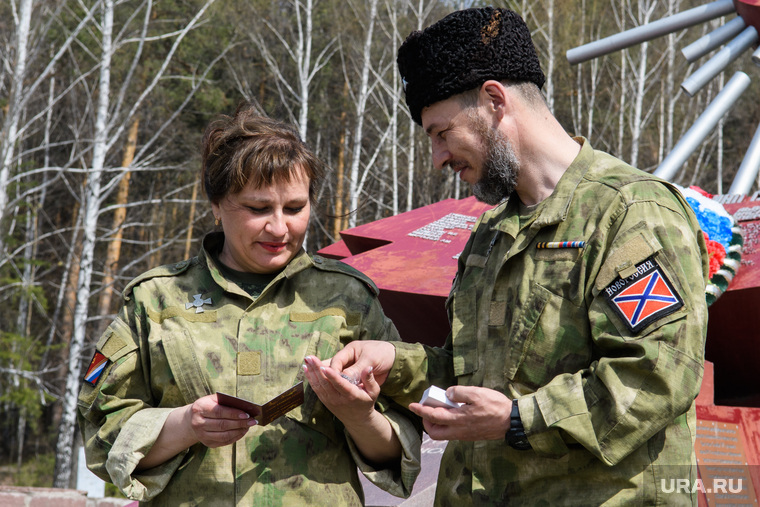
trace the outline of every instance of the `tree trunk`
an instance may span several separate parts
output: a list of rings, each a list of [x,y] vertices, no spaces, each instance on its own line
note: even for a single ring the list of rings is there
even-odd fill
[[[353,135],[352,162],[350,171],[349,194],[351,214],[349,220],[349,227],[354,228],[357,224],[357,219],[360,195],[362,191],[359,179],[359,172],[362,155],[362,144],[364,125],[364,118],[367,104],[370,93],[369,86],[369,72],[372,65],[371,56],[373,32],[377,14],[377,0],[370,0],[366,32],[366,36],[363,47],[359,89],[358,94],[356,112],[356,124]]]
[[[192,254],[192,241],[196,210],[196,205],[200,180],[196,179],[192,189],[190,210],[188,220],[188,225],[184,253],[184,259],[190,258]]]
[[[83,240],[80,276],[77,291],[77,301],[74,316],[74,330],[69,350],[68,371],[63,402],[63,409],[56,451],[56,460],[54,476],[54,487],[67,488],[70,484],[73,460],[73,446],[76,422],[77,399],[80,386],[80,377],[88,316],[88,307],[91,291],[91,284],[101,193],[101,180],[104,168],[107,149],[108,127],[108,109],[110,98],[110,88],[112,49],[113,15],[114,0],[104,0],[103,10],[100,69],[92,167],[88,174],[88,179],[84,203]]]
[[[336,172],[336,187],[334,211],[335,217],[333,223],[333,239],[338,240],[340,231],[346,228],[346,220],[344,208],[345,194],[345,163],[346,141],[346,133],[347,129],[346,124],[347,115],[345,109],[340,112],[340,131]],[[344,97],[348,95],[348,84],[344,81]]]
[[[32,0],[21,0],[19,7],[19,14],[16,32],[16,51],[15,60],[12,65],[13,73],[10,94],[8,102],[8,112],[5,117],[2,135],[0,139],[0,222],[6,216],[5,210],[8,203],[8,186],[14,155],[14,148],[17,142],[18,128],[21,115],[21,102],[27,63],[27,57],[32,10]],[[0,258],[5,249],[4,238],[5,234],[0,231]]]
[[[126,217],[126,206],[128,202],[129,187],[131,172],[126,170],[119,184],[115,204],[116,206],[111,229],[115,231],[107,249],[102,286],[102,291],[100,296],[96,315],[103,319],[98,327],[99,331],[95,335],[100,335],[106,329],[108,319],[104,318],[111,313],[110,309],[113,296],[114,275],[118,267],[123,236],[123,227]],[[121,166],[126,169],[130,166],[134,158],[136,148],[139,123],[139,118],[134,118],[128,134]]]
[[[546,7],[547,17],[547,49],[546,62],[547,60],[546,74],[545,93],[548,107],[551,112],[554,113],[554,75],[555,60],[554,49],[554,0],[548,0],[548,6]]]

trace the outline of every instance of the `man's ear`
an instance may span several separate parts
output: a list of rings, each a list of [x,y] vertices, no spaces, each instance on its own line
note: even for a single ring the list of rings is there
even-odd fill
[[[509,104],[507,91],[504,85],[498,81],[494,80],[488,80],[481,87],[479,100],[489,114],[495,115],[495,119],[500,120],[508,113],[508,108]]]

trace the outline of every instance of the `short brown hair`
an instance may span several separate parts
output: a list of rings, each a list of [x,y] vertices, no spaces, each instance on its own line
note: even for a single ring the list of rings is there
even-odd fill
[[[309,192],[310,198],[314,203],[316,190],[324,175],[324,165],[302,140],[294,127],[286,123],[263,116],[250,105],[244,104],[239,107],[233,117],[223,116],[209,124],[203,136],[201,154],[202,158],[201,175],[206,195],[211,202],[217,203],[227,195],[238,193],[249,184],[256,188],[282,182],[289,182],[298,169],[302,169],[309,180],[310,185]]]

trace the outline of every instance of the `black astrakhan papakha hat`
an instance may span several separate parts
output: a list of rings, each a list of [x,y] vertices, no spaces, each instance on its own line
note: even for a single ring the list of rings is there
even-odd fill
[[[421,112],[424,107],[477,87],[489,79],[499,80],[531,81],[541,88],[545,80],[528,28],[520,16],[511,10],[487,7],[468,9],[454,12],[422,31],[415,31],[410,34],[398,51],[397,63],[404,85],[406,101],[414,121],[421,126]]]

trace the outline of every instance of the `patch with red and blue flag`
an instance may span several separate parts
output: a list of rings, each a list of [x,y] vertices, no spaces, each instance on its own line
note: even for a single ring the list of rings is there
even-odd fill
[[[632,332],[636,333],[651,323],[677,310],[683,306],[683,301],[661,268],[653,258],[649,258],[637,266],[634,274],[624,278],[619,277],[606,288],[603,293],[613,309],[623,320]]]
[[[103,354],[96,350],[88,368],[84,376],[84,380],[92,385],[96,384],[109,360],[103,355]]]

